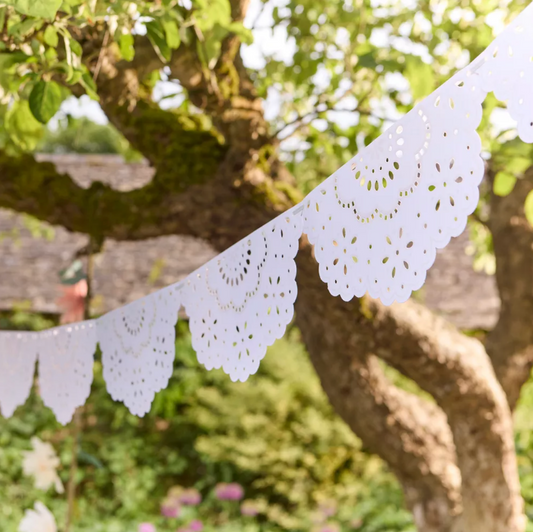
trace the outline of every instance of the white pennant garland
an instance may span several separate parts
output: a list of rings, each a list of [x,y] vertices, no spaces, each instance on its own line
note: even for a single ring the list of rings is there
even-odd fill
[[[37,344],[36,340],[37,334],[32,332],[0,331],[0,411],[4,417],[11,417],[17,407],[25,403],[30,393],[35,371],[35,364],[37,356]]]
[[[83,405],[89,396],[93,377],[93,364],[97,341],[95,320],[89,320],[83,322],[57,327],[38,333],[37,349],[39,358],[39,375],[40,393],[44,404],[53,410],[59,422],[65,424],[70,421],[76,408]]]
[[[533,143],[533,98],[531,97],[533,85],[533,35],[531,31],[533,19],[533,5],[529,5],[495,40],[474,62],[474,68],[482,80],[482,86],[487,93],[493,91],[497,99],[506,103],[510,115],[517,123],[518,134],[522,141],[529,143]]]
[[[141,416],[148,412],[155,394],[167,386],[173,370],[175,329],[179,307],[183,305],[189,317],[193,346],[200,362],[208,369],[221,368],[234,380],[244,381],[257,370],[268,346],[283,335],[293,315],[297,291],[295,257],[302,232],[306,233],[314,247],[321,277],[332,294],[347,300],[368,294],[386,304],[405,300],[424,283],[427,271],[434,261],[437,251],[465,229],[468,216],[475,210],[479,196],[478,186],[485,173],[478,130],[485,96],[492,90],[498,99],[505,101],[522,140],[533,143],[533,11],[532,4],[468,67],[460,71],[310,193],[303,202],[245,238],[178,283],[94,320],[41,332],[0,332],[0,411],[7,418],[27,399],[33,379],[35,362],[39,356],[40,389],[44,403],[52,409],[61,423],[67,423],[89,395],[96,342],[100,344],[105,382],[113,399],[123,401],[132,413]]]
[[[175,326],[180,305],[179,300],[179,292],[175,284],[107,314],[97,320],[98,340],[102,353],[103,374],[109,392],[114,400],[123,401],[133,414],[142,416],[149,411],[155,393],[166,387],[172,373],[175,350]]]
[[[234,380],[245,381],[249,375],[256,372],[268,346],[283,336],[286,328],[292,319],[297,290],[295,257],[302,232],[302,216],[291,211],[272,221],[223,253],[189,276],[185,284],[185,306],[189,319],[193,347],[197,353],[198,360],[208,369],[221,368]]]
[[[481,142],[476,130],[482,115],[482,103],[486,94],[481,88],[480,77],[467,70],[460,72],[433,93],[310,194],[306,202],[304,231],[315,246],[315,254],[320,266],[320,275],[333,295],[339,295],[347,301],[367,293],[386,304],[405,300],[424,283],[427,269],[433,264],[437,248],[445,247],[452,236],[458,236],[465,228],[468,215],[474,211],[479,198],[478,187],[485,170],[480,154]]]

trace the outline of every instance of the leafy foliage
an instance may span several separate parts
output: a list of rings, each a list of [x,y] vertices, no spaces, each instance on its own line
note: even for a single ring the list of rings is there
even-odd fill
[[[53,19],[63,0],[13,0],[8,2],[8,5],[12,5],[18,13],[34,17],[41,17],[47,19]]]
[[[54,130],[46,129],[43,137],[35,149],[39,152],[47,153],[116,154],[122,155],[128,161],[136,161],[141,159],[141,155],[132,148],[124,137],[110,124],[103,125],[97,124],[86,118],[77,119],[69,115],[58,122],[58,127]]]
[[[34,85],[29,97],[29,103],[30,109],[34,117],[40,122],[45,124],[56,114],[60,107],[62,100],[62,92],[60,86],[53,81],[47,83],[41,80]]]
[[[124,2],[107,1],[59,0],[11,0],[5,5],[0,5],[0,29],[5,34],[0,43],[0,98],[3,104],[0,108],[0,119],[5,118],[8,146],[24,150],[32,150],[36,142],[27,139],[15,127],[8,128],[8,117],[11,123],[20,124],[27,120],[27,107],[23,102],[30,101],[29,109],[37,121],[46,124],[58,109],[60,104],[75,88],[98,100],[96,85],[92,75],[84,62],[91,51],[85,50],[77,39],[80,30],[89,27],[98,30],[105,28],[105,41],[116,43],[115,52],[128,62],[135,58],[134,34],[146,33],[161,61],[167,63],[182,41],[191,42],[196,41],[200,57],[206,68],[212,67],[220,54],[220,42],[230,33],[237,34],[246,41],[250,40],[250,33],[241,23],[232,21],[228,0],[194,0],[187,2],[176,0]],[[35,136],[41,128],[34,124]]]

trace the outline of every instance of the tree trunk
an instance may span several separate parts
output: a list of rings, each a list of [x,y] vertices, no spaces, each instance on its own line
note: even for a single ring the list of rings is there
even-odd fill
[[[490,361],[480,343],[461,334],[443,320],[432,316],[430,312],[413,303],[386,307],[365,298],[348,303],[332,297],[318,277],[317,266],[308,249],[302,249],[297,259],[299,295],[296,305],[296,321],[323,386],[335,409],[369,448],[383,458],[399,478],[419,531],[460,532],[524,532],[525,524],[514,450],[511,412],[502,389],[495,377]],[[439,406],[397,389],[384,376],[375,356],[380,356],[433,395]]]

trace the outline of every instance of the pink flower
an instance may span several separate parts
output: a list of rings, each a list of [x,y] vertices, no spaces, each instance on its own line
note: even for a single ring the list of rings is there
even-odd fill
[[[177,499],[167,497],[161,504],[161,515],[168,518],[175,518],[179,517],[181,508]]]
[[[181,507],[179,498],[183,492],[182,488],[174,487],[169,490],[167,496],[163,500],[161,504],[161,515],[167,518],[178,518],[181,513]]]
[[[202,499],[201,495],[198,490],[193,488],[184,490],[178,497],[178,500],[181,504],[191,506],[199,505]]]
[[[88,291],[88,286],[86,280],[84,279],[72,285],[61,285],[60,288],[63,292],[63,296],[57,299],[57,305],[61,308],[62,312],[60,320],[61,324],[71,323],[81,321],[84,319],[85,306],[85,301]]]
[[[152,523],[146,523],[148,522],[144,523],[141,523],[138,528],[138,532],[156,532],[156,528],[155,527]]]
[[[253,517],[258,515],[259,511],[257,504],[250,500],[249,500],[242,502],[240,509],[242,515],[245,516]]]
[[[324,525],[320,530],[320,532],[340,532],[340,528],[337,524],[333,523],[331,523]]]
[[[243,499],[244,493],[242,486],[236,483],[219,483],[215,488],[215,492],[216,498],[222,501],[237,501]]]
[[[176,532],[202,532],[204,527],[202,521],[198,520],[192,520],[186,527],[182,527],[178,528]]]
[[[194,520],[190,522],[188,526],[188,530],[191,532],[202,532],[203,528],[204,528],[203,525],[202,521],[198,520]]]

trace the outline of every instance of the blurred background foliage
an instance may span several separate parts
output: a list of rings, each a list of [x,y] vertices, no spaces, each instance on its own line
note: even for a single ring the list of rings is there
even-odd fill
[[[176,530],[159,513],[159,507],[168,489],[176,484],[199,489],[205,499],[198,516],[218,530],[246,531],[313,530],[313,518],[321,504],[334,501],[338,511],[332,520],[347,530],[366,532],[413,532],[410,514],[403,508],[401,488],[379,459],[367,453],[350,430],[333,412],[294,329],[270,349],[257,375],[247,383],[233,383],[220,371],[207,372],[196,361],[186,322],[179,322],[174,374],[167,389],[158,394],[151,411],[143,420],[132,416],[122,404],[113,402],[105,389],[100,364],[96,363],[96,374],[91,396],[83,411],[83,428],[79,440],[78,493],[74,531],[109,532],[136,531],[139,523],[148,521],[159,524],[158,530]],[[45,494],[33,488],[31,480],[21,475],[22,451],[30,448],[30,438],[35,435],[53,444],[62,460],[60,475],[66,483],[71,458],[72,430],[58,425],[50,411],[43,406],[35,391],[26,405],[18,410],[13,418],[0,421],[0,520],[3,532],[15,531],[25,508],[32,506],[35,500],[44,501],[62,525],[66,509],[66,499],[51,492]],[[221,507],[211,494],[218,482],[238,482],[244,487],[245,497],[256,501],[262,511],[257,518],[241,517],[237,511]],[[29,314],[21,312],[1,321],[0,326],[43,328],[55,324],[42,316],[32,321]]]
[[[74,153],[83,154],[117,154],[123,156],[127,162],[135,162],[141,160],[142,156],[132,148],[127,140],[110,124],[98,124],[86,117],[76,118],[69,114],[58,119],[56,127],[45,129],[42,138],[34,150],[39,153],[62,154]]]
[[[155,522],[158,531],[175,531],[177,522],[160,516],[160,506],[169,488],[178,485],[197,488],[205,499],[193,516],[203,519],[207,531],[257,532],[338,530],[317,526],[321,506],[331,504],[337,509],[330,521],[341,531],[378,532],[414,532],[411,516],[403,507],[403,497],[399,484],[380,459],[366,452],[358,439],[333,412],[299,339],[299,332],[295,328],[270,348],[256,376],[246,383],[233,383],[220,371],[206,372],[196,361],[186,321],[179,321],[177,329],[175,369],[169,387],[157,395],[151,412],[143,419],[132,416],[122,404],[113,402],[106,390],[98,361],[90,399],[82,411],[83,427],[79,439],[75,532],[135,532],[140,522]],[[61,459],[60,477],[67,483],[72,454],[72,428],[60,426],[34,390],[28,402],[9,420],[0,419],[0,520],[3,532],[15,532],[25,509],[32,506],[35,500],[42,500],[55,515],[59,525],[63,523],[67,505],[65,497],[36,490],[31,479],[22,475],[22,451],[30,449],[30,438],[35,435],[53,444]],[[516,417],[516,441],[522,486],[529,519],[528,532],[533,529],[533,386],[533,380],[524,389]],[[255,501],[261,513],[255,518],[241,516],[237,504],[222,503],[213,496],[214,487],[221,482],[237,482],[243,486],[246,498]],[[55,319],[20,311],[0,317],[0,328],[41,329],[55,325]],[[389,375],[400,386],[417,393],[411,382],[391,371]]]

